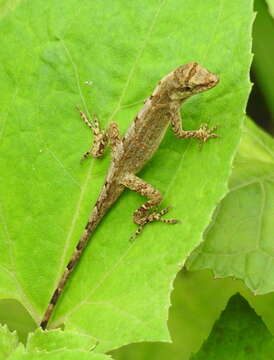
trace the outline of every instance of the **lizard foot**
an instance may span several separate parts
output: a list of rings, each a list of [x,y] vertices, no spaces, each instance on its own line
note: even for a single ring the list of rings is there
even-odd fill
[[[137,224],[139,225],[138,228],[134,234],[130,237],[130,241],[133,242],[137,236],[141,233],[145,225],[152,222],[157,221],[170,224],[175,224],[181,221],[177,219],[162,219],[162,216],[166,214],[171,208],[172,207],[167,207],[157,212],[153,212],[150,214],[138,220]]]
[[[217,128],[217,125],[213,126],[214,127],[209,128],[208,124],[202,124],[198,130],[197,129],[196,136],[196,137],[199,141],[201,145],[211,138],[215,138],[219,137],[219,135],[214,133],[214,132]]]
[[[162,219],[162,216],[166,214],[171,208],[170,206],[168,207],[167,207],[158,212],[154,212],[148,216],[149,220],[148,222],[158,221],[160,222],[174,224],[179,222],[179,220],[177,219]],[[151,221],[150,219],[151,217]]]

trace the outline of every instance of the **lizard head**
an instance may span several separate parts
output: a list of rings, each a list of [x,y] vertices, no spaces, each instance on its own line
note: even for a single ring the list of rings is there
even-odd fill
[[[174,79],[177,83],[176,90],[171,97],[173,99],[185,99],[193,95],[210,89],[217,85],[218,81],[219,81],[218,77],[204,68],[196,62],[192,62],[185,65],[178,67],[174,72]]]

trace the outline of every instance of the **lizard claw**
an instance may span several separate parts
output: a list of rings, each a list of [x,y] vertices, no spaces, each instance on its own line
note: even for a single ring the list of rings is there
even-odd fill
[[[204,123],[206,124],[201,124],[200,128],[197,131],[197,137],[199,141],[199,147],[200,147],[207,141],[211,138],[216,138],[220,137],[219,135],[214,133],[214,132],[218,127],[217,125],[213,126],[214,127],[209,128],[208,124]]]
[[[92,150],[88,150],[90,151],[85,152],[81,158],[80,161],[80,163],[83,163],[84,160],[88,158],[91,154]]]
[[[135,232],[130,236],[129,240],[132,244],[134,242],[136,238],[142,231],[144,227],[144,225],[140,225],[142,226],[139,226]]]
[[[172,207],[170,206],[167,207],[157,212],[155,212],[155,211],[143,218],[139,225],[137,229],[130,237],[129,241],[132,243],[136,238],[143,230],[144,227],[149,223],[156,221],[163,222],[161,223],[175,224],[181,222],[180,220],[176,219],[162,219],[162,216],[166,214]]]

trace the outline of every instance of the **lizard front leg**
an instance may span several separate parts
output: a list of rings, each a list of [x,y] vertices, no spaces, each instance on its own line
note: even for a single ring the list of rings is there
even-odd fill
[[[182,121],[180,113],[180,109],[179,108],[172,111],[171,122],[171,126],[174,133],[176,137],[181,138],[193,138],[197,139],[202,143],[206,142],[208,139],[212,138],[216,138],[219,136],[216,134],[212,132],[217,129],[217,125],[211,128],[209,128],[207,124],[202,124],[198,130],[191,130],[189,131],[183,130],[182,125]]]
[[[153,188],[154,187],[133,174],[127,174],[121,179],[121,184],[132,190],[137,192],[144,196],[148,197],[150,199],[147,201],[134,212],[133,217],[134,222],[139,226],[132,238],[135,238],[142,230],[144,226],[148,223],[156,221],[173,224],[179,221],[175,219],[162,219],[161,217],[168,212],[169,208],[166,208],[158,212],[152,211],[155,206],[159,205],[162,199],[161,193],[157,190]]]
[[[85,123],[92,131],[94,136],[92,148],[83,154],[82,160],[86,158],[91,155],[96,158],[102,157],[106,147],[109,142],[111,144],[112,154],[114,154],[117,146],[121,143],[121,139],[117,123],[113,122],[109,125],[108,129],[104,131],[100,129],[99,122],[95,114],[92,121],[90,121],[83,111],[82,111],[77,107],[79,111],[81,117]]]

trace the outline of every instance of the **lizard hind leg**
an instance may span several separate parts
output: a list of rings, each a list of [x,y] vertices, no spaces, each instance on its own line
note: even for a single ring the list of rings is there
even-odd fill
[[[156,206],[160,204],[162,197],[161,193],[146,182],[133,174],[127,174],[122,178],[121,184],[132,190],[137,192],[144,196],[150,198],[133,213],[133,218],[134,222],[139,226],[135,233],[131,236],[130,240],[134,240],[136,236],[140,234],[146,224],[156,221],[172,224],[179,222],[175,219],[162,219],[162,216],[168,212],[170,208],[168,207],[160,211],[154,211]]]

